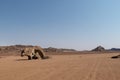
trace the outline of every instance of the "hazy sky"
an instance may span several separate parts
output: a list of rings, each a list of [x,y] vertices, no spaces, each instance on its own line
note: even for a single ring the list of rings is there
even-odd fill
[[[120,0],[0,0],[0,44],[1,46],[6,45],[23,44],[34,45],[39,45],[43,47],[48,47],[50,46],[60,48],[73,48],[79,50],[93,49],[94,48],[99,45],[101,45],[105,47],[106,48],[116,47],[120,47]]]

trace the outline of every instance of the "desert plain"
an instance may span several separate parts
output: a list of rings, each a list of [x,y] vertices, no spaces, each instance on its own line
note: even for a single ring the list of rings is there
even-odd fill
[[[27,57],[15,56],[1,56],[0,59],[0,80],[120,80],[120,58],[116,59],[112,59],[111,57],[120,54],[118,53],[105,53],[101,54],[87,54],[69,55],[70,54],[64,55],[49,55],[50,57],[49,59],[41,60],[27,60]]]

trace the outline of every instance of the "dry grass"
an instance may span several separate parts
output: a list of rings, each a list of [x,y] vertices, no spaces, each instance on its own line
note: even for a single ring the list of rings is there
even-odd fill
[[[32,60],[28,61],[26,57],[22,58],[18,56],[10,56],[3,58],[0,59],[0,80],[120,80],[120,59],[113,59],[110,57],[117,55],[119,54],[117,53],[112,54],[114,53],[109,54],[109,53],[107,54],[98,54],[74,55],[50,55],[51,58],[50,59],[42,60]]]

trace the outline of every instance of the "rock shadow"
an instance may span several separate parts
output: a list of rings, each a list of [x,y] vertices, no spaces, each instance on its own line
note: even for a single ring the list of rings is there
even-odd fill
[[[14,61],[30,61],[27,59],[17,59]]]

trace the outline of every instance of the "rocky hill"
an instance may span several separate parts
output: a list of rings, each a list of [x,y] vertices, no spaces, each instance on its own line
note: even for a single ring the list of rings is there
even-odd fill
[[[112,48],[109,50],[114,51],[120,51],[120,48]]]
[[[94,49],[91,51],[105,51],[105,48],[101,46],[99,46]]]
[[[7,55],[5,56],[12,55],[20,55],[21,50],[25,49],[23,48],[31,47],[35,47],[31,45],[13,45],[11,46],[0,46],[0,55],[5,55],[3,56]],[[65,49],[61,48],[61,49],[50,47],[46,48],[43,48],[44,51],[50,53],[48,52],[53,52],[57,53],[62,52],[72,52],[77,50],[71,49]]]
[[[34,47],[31,45],[13,45],[11,46],[0,46],[0,55],[19,55],[22,49],[26,48],[27,47]]]

